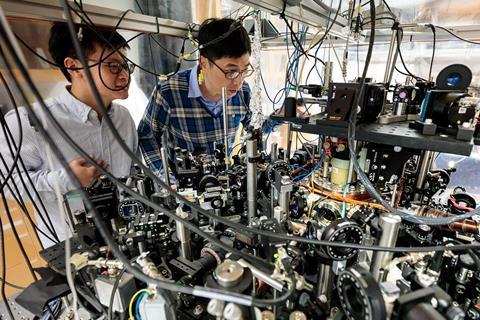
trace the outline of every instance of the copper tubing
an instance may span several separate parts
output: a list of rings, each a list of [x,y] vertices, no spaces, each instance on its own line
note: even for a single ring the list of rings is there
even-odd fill
[[[469,233],[476,234],[480,234],[480,227],[476,221],[472,220],[465,220],[463,221],[450,223],[445,228],[449,230]],[[418,216],[429,217],[451,217],[456,215],[437,209],[426,207],[427,206],[422,206],[415,211]]]
[[[454,231],[469,233],[474,234],[480,234],[480,228],[474,221],[470,220],[464,220],[466,221],[458,222],[454,222],[448,225],[448,229]]]
[[[313,192],[327,196],[327,197],[338,201],[342,201],[356,205],[364,205],[379,209],[384,211],[388,211],[381,205],[376,203],[355,200],[348,198],[329,192],[310,187],[304,184],[299,184],[312,192]],[[465,221],[451,223],[444,227],[449,230],[469,233],[476,234],[480,234],[480,226],[475,221],[471,220],[463,220]],[[455,215],[438,209],[428,207],[426,206],[422,206],[416,210],[416,215],[420,216],[429,217],[450,217]]]
[[[326,191],[307,186],[306,184],[299,184],[303,187],[307,188],[309,191],[321,194],[335,200],[344,202],[356,205],[364,205],[379,209],[384,211],[388,211],[381,205],[376,203],[355,200],[348,198]],[[480,234],[480,225],[476,222],[472,220],[463,220],[465,221],[451,223],[444,227],[449,230],[468,233],[475,234]],[[455,215],[438,209],[428,207],[426,206],[422,206],[416,210],[416,216],[431,217],[435,218],[438,217],[450,217]]]
[[[452,216],[452,214],[438,209],[425,206],[421,206],[423,207],[419,207],[416,211],[416,215],[418,216],[427,217],[437,218],[435,217],[448,217]]]
[[[381,205],[376,203],[357,200],[352,199],[347,197],[344,198],[343,196],[337,194],[322,190],[310,187],[305,184],[300,184],[300,186],[301,186],[308,189],[309,191],[314,192],[335,200],[344,202],[349,203],[355,205],[363,205],[378,209],[385,211],[387,211],[386,208]]]

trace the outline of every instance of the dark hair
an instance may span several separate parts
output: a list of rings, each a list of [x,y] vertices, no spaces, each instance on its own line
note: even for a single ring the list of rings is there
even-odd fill
[[[95,51],[96,45],[105,46],[112,49],[129,48],[129,47],[125,40],[119,33],[100,29],[92,30],[91,27],[83,25],[76,25],[75,29],[80,39],[80,45],[86,58]],[[71,81],[71,77],[67,69],[64,65],[64,59],[67,57],[77,58],[77,57],[67,24],[63,23],[54,23],[50,31],[49,47],[49,51],[55,63],[60,66],[62,72],[68,81]],[[80,26],[82,31],[79,33]]]
[[[200,27],[198,36],[198,40],[200,55],[204,56],[212,60],[216,60],[225,57],[230,57],[237,58],[247,53],[251,55],[251,46],[249,37],[247,32],[239,21],[227,18],[220,19],[212,18],[204,21]],[[228,34],[225,38],[218,38],[225,36],[223,35]]]

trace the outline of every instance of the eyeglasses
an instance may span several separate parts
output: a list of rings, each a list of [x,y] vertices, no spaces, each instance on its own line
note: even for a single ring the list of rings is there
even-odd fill
[[[115,75],[120,73],[124,70],[126,70],[131,74],[134,72],[135,66],[134,64],[128,62],[124,63],[114,62],[116,61],[112,61],[108,62],[100,62],[98,63],[105,64],[108,66],[110,72]],[[94,60],[90,60],[89,58],[89,61],[96,61]]]
[[[210,62],[214,64],[218,69],[224,73],[226,79],[232,80],[236,79],[241,76],[243,78],[245,78],[251,76],[255,70],[252,68],[247,69],[242,71],[225,71],[212,60],[208,58],[207,58]]]

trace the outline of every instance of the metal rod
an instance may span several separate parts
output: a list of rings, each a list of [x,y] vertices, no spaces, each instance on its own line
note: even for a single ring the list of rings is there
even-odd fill
[[[271,144],[271,149],[270,156],[272,161],[274,161],[278,160],[278,144],[276,142]]]
[[[279,205],[283,213],[287,216],[289,215],[290,205],[290,191],[286,191],[285,189],[287,188],[281,188],[280,192],[279,193],[279,201],[278,199]]]
[[[434,152],[432,151],[424,151],[422,156],[419,161],[417,177],[416,189],[418,189],[415,191],[414,200],[416,201],[420,200],[421,196],[421,192],[420,192],[423,188],[423,187],[425,180],[427,174],[430,169],[434,159]]]
[[[291,148],[292,140],[291,142],[292,137],[291,136],[292,132],[291,128],[292,124],[289,122],[287,125],[287,145],[286,156],[284,160],[288,161],[290,158]]]
[[[273,184],[271,187],[270,199],[271,213],[271,217],[275,217],[274,212],[275,214],[276,200],[276,190]]]
[[[176,225],[177,237],[180,243],[180,254],[183,259],[191,260],[191,245],[190,241],[191,239],[190,232],[181,221],[176,221]],[[177,207],[176,215],[183,219],[191,219],[191,217],[188,213],[183,211],[181,207]]]
[[[327,309],[331,308],[330,307],[331,296],[333,283],[333,279],[332,266],[324,264],[320,264],[318,274],[317,300],[321,303],[321,305]]]
[[[227,105],[227,89],[226,87],[222,87],[222,96],[223,114],[224,132],[224,136],[225,156],[225,164],[226,168],[224,169],[228,169],[230,163],[229,162],[229,155],[230,157],[229,150],[229,143],[228,126]]]
[[[164,177],[164,182],[169,185],[170,185],[170,172],[168,163],[168,159],[166,149],[163,147],[161,147],[160,151],[161,155],[161,159],[163,167]]]
[[[263,281],[275,289],[279,291],[283,291],[283,283],[280,281],[273,278],[268,274],[260,270],[251,264],[246,261],[243,258],[237,261],[242,267],[250,269],[254,277]]]
[[[323,93],[324,95],[328,94],[328,93],[332,79],[333,62],[329,61],[327,61],[325,62],[324,75],[324,86]]]
[[[401,218],[398,216],[390,213],[386,213],[381,215],[379,219],[379,226],[382,232],[378,245],[382,247],[395,247],[396,243],[401,222]],[[373,254],[370,270],[374,278],[379,282],[383,281],[382,276],[386,276],[386,274],[382,274],[381,270],[392,260],[393,254],[392,252],[382,252],[378,251]]]
[[[272,161],[273,162],[278,160],[278,144],[276,143],[272,143],[271,146],[270,156]],[[273,217],[275,204],[275,191],[276,191],[274,186],[272,183],[271,190],[271,194],[270,192],[271,198],[270,204],[271,206],[271,217]]]
[[[392,68],[392,60],[393,56],[396,46],[396,42],[397,30],[392,30],[392,34],[390,40],[389,50],[388,52],[387,59],[384,76],[384,83],[389,83],[389,80],[390,72]]]
[[[388,84],[390,84],[393,76],[394,70],[395,72],[395,67],[398,56],[398,50],[395,50],[395,51],[392,62],[391,61],[391,65],[390,72],[388,78]],[[396,33],[397,31],[395,30],[394,32]]]
[[[257,155],[257,142],[255,138],[251,136],[246,142],[247,164],[247,193],[248,211],[248,215],[249,223],[257,214],[257,165],[254,160]]]
[[[349,164],[347,179],[347,183],[350,184],[353,182],[354,169],[353,160],[352,162],[350,159]],[[355,150],[355,154],[357,154],[357,141],[354,141],[353,143]]]

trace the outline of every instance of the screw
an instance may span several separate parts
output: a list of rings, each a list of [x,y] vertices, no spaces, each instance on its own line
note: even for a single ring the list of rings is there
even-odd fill
[[[203,313],[204,310],[202,306],[203,305],[197,304],[194,309],[193,312],[193,314],[197,316]]]

